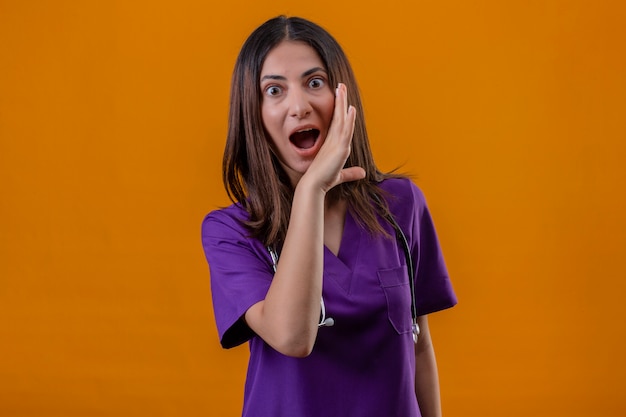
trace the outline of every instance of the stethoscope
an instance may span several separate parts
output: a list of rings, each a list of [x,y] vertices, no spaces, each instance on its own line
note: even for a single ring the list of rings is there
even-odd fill
[[[389,212],[386,217],[395,230],[397,239],[401,244],[406,260],[411,296],[412,335],[414,343],[417,343],[418,338],[420,331],[419,326],[417,323],[417,313],[415,300],[414,275],[414,270],[413,263],[407,239],[402,230],[392,215]],[[335,323],[334,318],[326,316],[326,310],[323,295],[320,302],[321,306],[320,320],[317,327],[332,327]],[[271,258],[273,271],[276,272],[278,260],[278,254],[270,245],[267,248]]]
[[[318,323],[318,327],[330,327],[334,325],[334,319],[330,317],[326,317],[326,312],[324,300],[322,295],[321,300],[321,305],[320,322]],[[267,247],[269,253],[272,260],[272,267],[274,272],[276,272],[278,260],[278,255],[276,251],[270,246]]]

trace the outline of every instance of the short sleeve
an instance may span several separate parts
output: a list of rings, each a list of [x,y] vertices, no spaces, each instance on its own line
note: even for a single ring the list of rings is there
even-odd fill
[[[245,312],[253,305],[265,298],[273,276],[270,257],[260,241],[247,236],[247,230],[231,208],[215,211],[206,216],[202,224],[202,242],[205,255],[209,265],[212,297],[214,313],[221,345],[225,348],[235,347],[249,340],[254,334],[243,319]]]
[[[419,188],[412,184],[415,217],[412,223],[412,238],[410,243],[415,265],[415,287],[417,315],[423,315],[449,308],[457,304],[457,299],[450,280],[432,218],[423,194]]]
[[[423,315],[452,307],[458,302],[452,286],[432,218],[422,191],[408,178],[394,178],[383,181],[380,186],[389,195],[387,199],[391,212],[407,237],[414,266],[415,298],[415,303],[418,315]]]

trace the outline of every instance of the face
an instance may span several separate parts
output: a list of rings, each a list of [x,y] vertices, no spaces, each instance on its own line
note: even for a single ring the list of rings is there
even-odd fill
[[[263,124],[271,142],[271,146],[294,186],[304,174],[317,154],[325,139],[332,119],[335,98],[333,90],[329,84],[327,71],[321,59],[313,48],[303,42],[295,41],[283,41],[268,53],[261,70],[260,83],[262,98],[261,112]]]

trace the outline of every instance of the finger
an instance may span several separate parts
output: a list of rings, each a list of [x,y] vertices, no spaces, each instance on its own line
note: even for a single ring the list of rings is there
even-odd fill
[[[346,114],[344,127],[345,131],[345,135],[347,139],[351,142],[352,140],[355,126],[356,114],[356,109],[354,106],[350,105],[348,109]]]
[[[339,180],[338,184],[359,180],[365,178],[366,174],[365,170],[360,167],[348,167],[350,168],[345,168],[340,171]]]
[[[335,105],[331,125],[329,130],[339,134],[343,133],[344,124],[346,116],[348,110],[347,103],[347,90],[345,84],[339,83],[335,91]]]
[[[338,83],[336,90],[336,96],[335,113],[339,116],[344,116],[347,111],[347,86],[343,83]]]

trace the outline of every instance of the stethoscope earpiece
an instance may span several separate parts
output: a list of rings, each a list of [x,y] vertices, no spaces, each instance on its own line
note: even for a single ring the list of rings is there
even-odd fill
[[[322,295],[320,303],[321,305],[320,321],[318,325],[318,327],[330,327],[334,325],[334,319],[330,317],[326,318],[326,310],[324,300]]]
[[[334,319],[329,317],[322,321],[318,326],[319,327],[329,327],[334,326]]]
[[[416,345],[417,343],[418,337],[420,333],[420,329],[418,324],[417,323],[415,319],[412,325],[412,330],[413,340]]]

